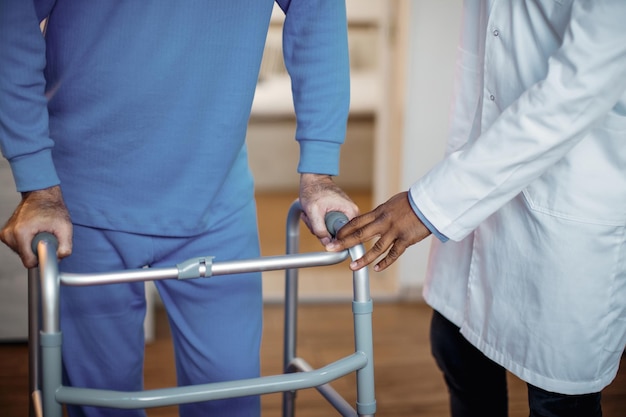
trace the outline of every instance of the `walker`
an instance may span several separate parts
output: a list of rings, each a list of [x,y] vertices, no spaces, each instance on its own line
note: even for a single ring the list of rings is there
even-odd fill
[[[244,396],[283,392],[282,417],[294,417],[296,390],[315,387],[326,400],[343,416],[374,416],[376,409],[373,363],[372,324],[371,318],[373,306],[369,291],[369,280],[367,267],[353,273],[353,303],[355,352],[318,369],[314,369],[303,359],[296,356],[296,315],[298,303],[298,268],[332,265],[342,262],[350,255],[355,260],[364,254],[363,244],[337,254],[330,252],[298,253],[300,215],[302,210],[297,199],[290,207],[287,218],[285,255],[233,261],[215,262],[208,256],[190,259],[170,268],[152,268],[93,274],[73,274],[59,273],[56,255],[57,238],[48,233],[39,233],[33,241],[33,249],[39,257],[39,266],[28,270],[29,297],[29,361],[30,417],[62,417],[62,404],[98,406],[122,409],[141,409]],[[284,374],[231,381],[130,392],[62,386],[61,330],[59,323],[59,285],[81,286],[166,279],[199,279],[228,274],[277,270],[285,269],[284,360]],[[328,383],[356,371],[357,402],[355,408],[336,392]],[[333,234],[347,222],[346,215],[333,211],[326,216],[327,229]]]

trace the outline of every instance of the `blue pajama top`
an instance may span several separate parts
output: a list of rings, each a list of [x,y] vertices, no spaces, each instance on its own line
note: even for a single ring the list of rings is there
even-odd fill
[[[60,185],[74,223],[92,227],[160,236],[191,236],[202,232],[213,210],[226,210],[249,200],[253,186],[245,148],[246,130],[274,0],[171,1],[27,0],[3,0],[0,4],[0,146],[3,154],[10,162],[18,191],[23,192]],[[296,138],[301,146],[298,172],[338,175],[339,148],[344,139],[349,102],[349,69],[345,4],[336,0],[278,0],[286,16],[283,31],[285,62],[291,77],[297,120]],[[39,21],[49,16],[45,36],[40,33]]]

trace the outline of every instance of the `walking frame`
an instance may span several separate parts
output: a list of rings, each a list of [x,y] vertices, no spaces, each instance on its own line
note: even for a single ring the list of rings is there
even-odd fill
[[[30,417],[63,417],[62,404],[97,406],[124,409],[140,409],[220,399],[283,392],[282,417],[293,417],[295,410],[295,395],[298,390],[315,387],[324,398],[343,416],[374,417],[376,409],[373,363],[372,326],[372,303],[369,290],[369,279],[367,267],[353,273],[353,295],[352,308],[354,320],[355,352],[318,369],[314,369],[302,358],[296,356],[296,337],[298,294],[298,268],[332,265],[342,262],[349,256],[355,260],[364,254],[363,244],[341,252],[326,252],[298,253],[301,206],[297,200],[289,208],[286,231],[286,255],[232,261],[216,262],[209,256],[190,259],[170,268],[148,268],[105,273],[81,274],[59,273],[56,255],[57,240],[50,233],[39,233],[33,241],[33,249],[39,257],[39,266],[28,270],[29,326],[29,363]],[[63,386],[62,381],[62,335],[59,322],[59,285],[81,286],[167,279],[199,279],[238,273],[279,270],[285,269],[284,334],[284,373],[248,379],[130,392]],[[356,371],[357,400],[355,409],[328,383]],[[338,211],[326,215],[326,225],[333,236],[347,221],[347,217]]]

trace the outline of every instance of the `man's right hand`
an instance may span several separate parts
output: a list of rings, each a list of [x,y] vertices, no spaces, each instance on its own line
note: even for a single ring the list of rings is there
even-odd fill
[[[48,232],[54,234],[58,241],[57,258],[62,258],[70,255],[72,251],[72,235],[73,229],[69,214],[64,202],[60,187],[56,186],[45,189],[22,193],[22,200],[10,218],[0,232],[0,240],[8,246],[19,255],[25,268],[31,268],[37,266],[38,261],[31,247],[32,240],[39,232]]]

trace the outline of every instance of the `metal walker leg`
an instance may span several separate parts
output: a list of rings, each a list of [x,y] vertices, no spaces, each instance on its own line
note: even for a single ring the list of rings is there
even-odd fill
[[[353,272],[353,307],[356,351],[364,352],[369,360],[365,367],[357,371],[357,411],[327,383],[316,388],[325,399],[344,417],[363,416],[373,416],[376,410],[373,365],[372,314],[373,306],[369,291],[369,278],[367,269]],[[303,359],[296,355],[297,339],[298,281],[298,269],[287,269],[285,279],[285,298],[284,353],[283,368],[285,373],[304,371],[309,371],[313,368]],[[286,254],[292,254],[299,253],[299,232],[301,207],[297,201],[292,204],[288,213],[286,229]],[[294,417],[295,407],[296,391],[284,391],[283,396],[283,417]],[[345,222],[345,215],[334,218],[327,218],[327,226],[333,235]],[[363,255],[364,251],[362,245],[351,249],[350,253],[353,259],[357,259]]]

